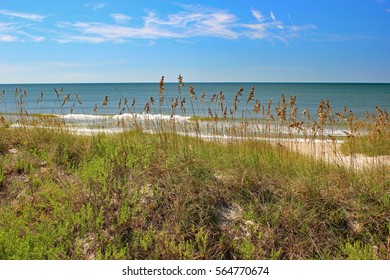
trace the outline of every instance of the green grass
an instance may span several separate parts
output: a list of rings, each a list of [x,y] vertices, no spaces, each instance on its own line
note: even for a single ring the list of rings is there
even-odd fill
[[[390,138],[389,133],[384,133],[380,134],[376,134],[374,138],[372,135],[363,136],[351,139],[349,139],[342,145],[341,150],[344,154],[354,154],[359,153],[364,154],[370,156],[377,156],[390,155]]]
[[[388,167],[379,167],[357,172],[310,159],[281,147],[275,147],[261,141],[231,142],[209,142],[172,133],[146,134],[141,131],[130,131],[114,135],[76,136],[61,130],[0,128],[0,259],[388,259],[388,245],[390,204]],[[16,149],[18,153],[9,153],[10,148]]]

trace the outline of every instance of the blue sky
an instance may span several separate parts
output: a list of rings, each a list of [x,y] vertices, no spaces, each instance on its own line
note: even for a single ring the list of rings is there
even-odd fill
[[[105,0],[69,1],[46,0],[0,0],[0,83],[133,82],[158,81],[163,74],[167,81],[175,81],[180,72],[186,81],[311,82],[390,82],[390,0],[229,0],[219,1]]]

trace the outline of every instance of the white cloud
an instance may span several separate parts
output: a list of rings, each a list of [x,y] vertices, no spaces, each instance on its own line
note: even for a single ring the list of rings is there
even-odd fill
[[[130,16],[120,13],[112,13],[108,15],[115,21],[111,23],[102,21],[57,22],[56,25],[43,29],[38,27],[45,17],[41,15],[15,12],[0,9],[0,14],[13,18],[18,18],[33,21],[33,23],[24,24],[12,22],[8,23],[0,23],[1,42],[25,41],[40,42],[45,41],[49,36],[59,43],[68,43],[73,42],[97,44],[105,42],[122,43],[135,39],[142,39],[149,40],[155,44],[158,39],[167,39],[186,40],[197,37],[209,37],[233,40],[246,37],[255,40],[275,40],[286,42],[287,38],[296,38],[299,30],[306,30],[305,27],[287,25],[280,20],[277,20],[273,11],[269,11],[269,16],[264,16],[260,10],[251,7],[250,12],[253,18],[248,19],[241,19],[229,10],[208,8],[200,5],[181,5],[181,10],[175,13],[161,15],[153,11],[147,11],[143,17],[133,20]],[[102,2],[98,3],[89,2],[83,5],[94,10],[103,9],[107,4]],[[57,34],[54,39],[53,34]]]
[[[1,23],[0,21],[0,42],[13,42],[18,40],[19,39],[15,36],[14,35],[16,31],[17,28],[13,25],[9,23]],[[10,35],[11,34],[13,35]]]
[[[141,28],[135,28],[112,25],[100,23],[84,23],[80,22],[75,24],[65,23],[61,26],[69,29],[69,28],[82,34],[83,35],[68,35],[56,41],[61,43],[76,42],[99,43],[109,41],[120,43],[124,42],[129,39],[135,38],[146,39],[171,38],[178,38],[179,35],[168,31],[160,30],[146,26]]]
[[[150,11],[143,19],[143,26],[137,27],[120,26],[103,23],[91,22],[62,23],[59,27],[66,29],[72,32],[78,32],[78,35],[66,35],[56,41],[61,43],[70,42],[74,39],[75,42],[86,42],[99,43],[105,41],[110,41],[120,43],[133,38],[142,39],[178,38],[186,38],[200,36],[220,37],[224,38],[235,39],[239,37],[238,32],[231,30],[237,20],[236,16],[225,11],[217,10],[216,11],[200,12],[191,13],[186,11],[169,15],[165,18],[161,18],[156,14]],[[119,18],[117,13],[115,16],[111,15],[114,19],[123,19],[122,14]]]
[[[241,24],[241,26],[245,28],[243,32],[244,35],[249,38],[254,39],[263,39],[267,37],[267,33],[268,27],[267,29],[267,24],[262,23],[258,23],[256,24]]]
[[[40,15],[36,14],[31,14],[19,12],[10,11],[6,10],[0,10],[0,14],[11,17],[14,17],[29,20],[31,21],[42,22],[45,17],[45,16]]]
[[[165,29],[171,31],[172,34],[176,34],[175,37],[183,37],[181,38],[200,36],[207,36],[229,38],[237,38],[238,34],[231,29],[237,20],[236,16],[226,11],[220,10],[202,9],[197,6],[184,6],[189,11],[185,11],[168,15],[166,19],[161,19],[153,12],[149,12],[147,16],[144,19],[145,27],[156,29]]]
[[[104,3],[95,3],[97,4],[93,4],[93,10],[95,10],[95,11],[99,9],[102,9],[108,4]]]
[[[89,7],[92,8],[93,11],[98,11],[96,10],[102,9],[107,6],[107,3],[102,3],[104,2],[96,3],[88,2],[84,4],[85,7]]]
[[[117,22],[115,23],[121,24],[125,24],[129,22],[132,18],[129,16],[122,14],[119,13],[115,14],[110,14],[111,18],[112,18]]]
[[[265,39],[286,42],[288,38],[296,38],[297,31],[301,29],[305,31],[305,27],[285,25],[282,21],[276,19],[274,13],[270,10],[270,16],[266,17],[258,10],[252,8],[251,13],[256,21],[246,22],[227,10],[206,8],[199,5],[182,5],[182,10],[178,12],[162,16],[153,11],[147,11],[146,15],[141,18],[141,22],[137,19],[129,23],[131,17],[120,13],[109,14],[116,24],[110,24],[103,22],[70,22],[58,24],[60,36],[54,40],[58,42],[63,43],[73,42],[98,43],[107,42],[122,43],[134,39],[146,39],[151,40],[155,45],[155,40],[167,38],[180,40],[197,37],[208,37],[221,38],[233,40],[244,37],[256,40],[260,40]]]
[[[276,18],[273,12],[271,10],[270,15],[271,19],[274,21],[276,21]]]
[[[262,14],[259,10],[256,10],[252,8],[251,10],[252,14],[257,20],[258,22],[262,22],[264,20],[264,16]]]
[[[0,42],[13,42],[18,40],[18,38],[14,36],[6,34],[0,34]]]
[[[110,61],[102,61],[90,62],[70,61],[40,61],[39,64],[42,65],[47,65],[51,67],[64,68],[86,68],[100,66],[110,66],[125,65],[129,63],[129,61],[123,60],[112,60]]]
[[[45,41],[45,37],[41,36],[36,36],[28,34],[23,32],[23,34],[31,40],[31,41],[35,42],[39,43],[37,42],[41,42]]]
[[[71,42],[85,43],[96,44],[101,43],[105,41],[105,39],[101,37],[85,36],[77,36],[67,35],[57,40],[58,43],[73,43]]]
[[[1,35],[0,41],[3,42],[24,42],[28,41],[37,42],[41,42],[45,40],[44,36],[29,34],[31,33],[27,31],[23,31],[23,29],[27,29],[28,28],[25,28],[30,26],[30,24],[25,25],[13,23],[1,23],[0,21],[0,37]]]
[[[277,40],[287,44],[288,43],[287,38],[292,38],[295,36],[291,36],[291,30],[285,26],[283,22],[276,19],[275,14],[270,10],[270,16],[267,18],[260,13],[259,11],[252,9],[252,15],[256,18],[259,23],[245,24],[239,24],[244,28],[242,31],[242,35],[247,37],[251,39],[260,39]]]
[[[239,34],[232,29],[237,20],[235,15],[227,13],[228,12],[219,11],[214,13],[202,15],[198,15],[198,19],[188,26],[189,27],[186,33],[183,34],[187,37],[198,36],[204,36],[219,37],[231,39],[235,39],[239,37]]]
[[[45,40],[44,36],[39,36],[30,34],[33,28],[32,27],[36,24],[42,22],[45,16],[34,14],[18,12],[11,11],[5,10],[0,10],[0,15],[2,15],[10,18],[10,22],[4,23],[0,23],[0,42],[24,42],[26,41],[41,42]],[[22,23],[20,20],[16,22],[15,18],[27,20],[32,21],[37,23]]]
[[[10,24],[8,23],[1,23],[0,21],[0,32],[4,31],[9,29]]]

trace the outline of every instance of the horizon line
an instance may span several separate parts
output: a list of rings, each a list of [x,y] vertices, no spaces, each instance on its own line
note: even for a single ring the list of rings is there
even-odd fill
[[[184,84],[195,83],[213,83],[217,84],[224,83],[246,83],[267,84],[326,84],[390,84],[390,81],[187,81],[183,81]],[[103,82],[59,82],[7,82],[6,83],[0,82],[0,85],[16,85],[20,84],[23,85],[56,84],[134,84],[138,83],[138,84],[142,83],[146,84],[151,83],[157,83],[158,85],[159,81],[125,81],[115,82],[111,81]],[[164,81],[165,84],[177,84],[179,81]]]

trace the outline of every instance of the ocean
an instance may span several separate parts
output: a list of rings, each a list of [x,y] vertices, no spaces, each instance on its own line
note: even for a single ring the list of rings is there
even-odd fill
[[[234,99],[237,92],[243,87],[242,95],[239,99],[237,111],[237,117],[243,112],[251,112],[250,116],[254,117],[253,110],[254,100],[259,100],[261,105],[267,107],[270,100],[272,100],[272,111],[282,99],[282,93],[288,101],[290,96],[296,96],[296,105],[299,113],[306,109],[314,116],[321,99],[329,100],[333,112],[341,112],[345,106],[359,117],[364,117],[366,112],[375,113],[376,106],[388,111],[390,107],[390,84],[380,83],[239,83],[185,83],[179,95],[178,83],[164,83],[164,101],[161,107],[159,103],[159,83],[94,83],[72,84],[0,84],[0,114],[13,114],[21,112],[31,114],[48,114],[82,116],[115,115],[126,113],[145,113],[145,106],[153,96],[154,104],[150,103],[150,114],[172,115],[171,103],[178,97],[179,103],[174,113],[177,116],[189,117],[193,115],[200,116],[207,116],[210,108],[216,111],[220,107],[229,109],[233,107]],[[226,99],[221,102],[209,102],[215,93],[219,98],[221,91]],[[190,101],[189,86],[193,87],[197,99]],[[247,103],[248,95],[254,85],[254,99]],[[185,97],[184,110],[180,110],[180,102]],[[205,92],[205,98],[200,99]]]

